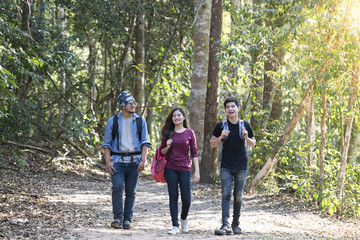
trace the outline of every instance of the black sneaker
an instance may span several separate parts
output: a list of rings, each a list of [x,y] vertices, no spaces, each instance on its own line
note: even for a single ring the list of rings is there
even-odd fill
[[[242,234],[242,232],[239,226],[232,226],[233,233],[236,235],[238,235]]]
[[[123,228],[126,229],[131,229],[131,222],[129,220],[125,220],[123,224]]]
[[[111,227],[115,228],[120,229],[123,227],[123,222],[120,220],[116,220],[111,223]]]
[[[215,235],[233,235],[233,232],[231,228],[227,225],[221,225],[223,226],[219,229],[215,230]]]

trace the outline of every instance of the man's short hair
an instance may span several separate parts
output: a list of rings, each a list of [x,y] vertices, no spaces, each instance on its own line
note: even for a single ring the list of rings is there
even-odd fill
[[[224,108],[226,108],[226,105],[230,102],[234,102],[238,108],[239,107],[240,107],[239,101],[235,98],[231,97],[229,98],[227,98],[224,102]]]

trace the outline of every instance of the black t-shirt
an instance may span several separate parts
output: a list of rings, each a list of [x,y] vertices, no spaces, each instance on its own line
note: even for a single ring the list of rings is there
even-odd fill
[[[223,150],[221,162],[221,168],[224,168],[238,170],[246,170],[248,162],[247,152],[245,146],[245,140],[241,139],[239,133],[239,124],[233,124],[228,120],[227,120],[230,133],[225,141],[223,141]],[[213,132],[213,136],[218,137],[220,136],[223,129],[221,121],[216,126]],[[244,126],[248,132],[248,137],[250,138],[254,137],[252,129],[250,125],[247,121],[244,121]]]

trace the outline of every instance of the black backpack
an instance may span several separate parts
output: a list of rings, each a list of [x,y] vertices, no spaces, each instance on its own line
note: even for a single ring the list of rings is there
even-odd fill
[[[117,144],[119,150],[119,134],[118,130],[119,126],[118,121],[118,114],[114,114],[113,124],[112,131],[112,139],[114,140],[117,135],[118,139]],[[137,131],[138,135],[140,140],[141,140],[142,128],[142,118],[138,113],[139,117],[137,119],[136,117]]]

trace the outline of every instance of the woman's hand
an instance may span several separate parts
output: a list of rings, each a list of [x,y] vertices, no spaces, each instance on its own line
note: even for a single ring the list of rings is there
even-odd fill
[[[195,171],[194,176],[194,182],[198,182],[200,179],[200,175],[199,171]]]
[[[172,139],[168,139],[166,143],[168,147],[169,146],[172,144]]]
[[[168,151],[169,150],[172,143],[172,139],[168,139],[166,142],[166,146],[167,145],[165,148],[161,149],[161,154],[166,155]]]

